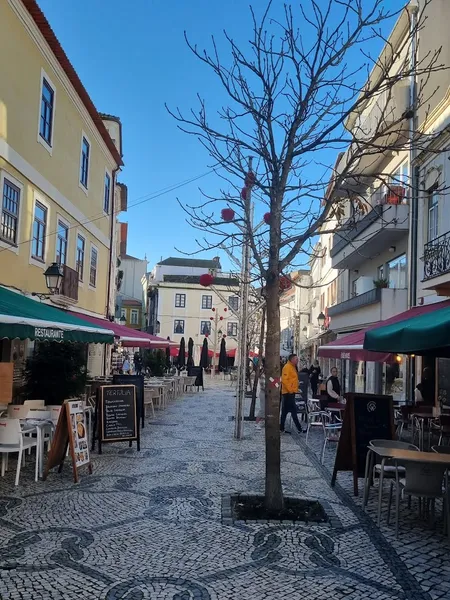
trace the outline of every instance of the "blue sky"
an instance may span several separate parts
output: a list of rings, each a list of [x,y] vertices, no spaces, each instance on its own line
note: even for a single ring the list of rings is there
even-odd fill
[[[163,103],[186,110],[196,106],[196,95],[199,91],[213,110],[227,101],[216,79],[189,51],[182,33],[187,30],[189,37],[203,47],[208,44],[212,34],[220,36],[224,27],[240,44],[250,38],[251,26],[247,2],[240,0],[197,0],[190,2],[183,0],[134,0],[127,2],[120,0],[38,0],[41,6],[99,111],[120,116],[123,124],[124,159],[125,165],[121,178],[129,187],[129,205],[168,187],[206,173],[211,161],[195,138],[178,131],[174,120],[167,113]],[[214,173],[198,181],[129,209],[121,218],[129,223],[128,253],[142,258],[146,253],[150,269],[160,258],[175,254],[174,245],[187,252],[196,250],[195,238],[197,234],[185,221],[185,215],[177,203],[177,197],[184,203],[196,204],[200,200],[199,185],[208,193],[217,193],[221,183]]]

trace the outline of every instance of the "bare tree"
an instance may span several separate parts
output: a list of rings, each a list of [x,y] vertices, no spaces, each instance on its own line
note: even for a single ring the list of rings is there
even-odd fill
[[[352,205],[352,215],[365,213],[374,186],[390,182],[388,175],[370,166],[381,153],[406,151],[411,143],[409,125],[419,106],[426,106],[434,92],[428,84],[430,73],[445,68],[439,62],[440,50],[411,58],[415,46],[410,43],[426,25],[426,7],[434,0],[422,0],[422,9],[417,19],[411,21],[411,14],[398,3],[396,11],[387,7],[393,4],[385,0],[300,0],[295,6],[285,5],[282,11],[270,0],[261,16],[250,8],[254,31],[247,47],[241,47],[225,32],[230,54],[224,61],[213,37],[211,51],[201,50],[186,38],[189,48],[216,76],[224,94],[223,106],[210,116],[200,95],[198,109],[184,115],[180,110],[168,109],[182,130],[196,137],[209,153],[225,186],[216,197],[206,196],[199,206],[183,206],[193,227],[203,232],[198,251],[226,244],[232,253],[248,237],[255,269],[251,277],[263,279],[267,313],[266,362],[267,382],[280,378],[280,319],[279,290],[280,276],[294,264],[307,265],[317,234],[333,219],[343,237],[352,225],[352,218],[341,228],[347,205]],[[283,499],[280,471],[279,388],[269,385],[266,403],[266,506],[276,509],[282,507]],[[399,111],[399,92],[407,94],[412,77],[418,84],[415,105]],[[252,221],[253,210],[246,191],[250,187],[258,219],[265,213],[266,225],[255,230]],[[225,206],[233,208],[236,227],[224,222],[218,213]],[[331,149],[341,154],[332,168],[322,156]],[[386,37],[383,33],[391,28],[396,18],[396,35]],[[255,172],[248,173],[248,157],[254,157]],[[383,52],[377,57],[372,57],[369,51],[372,47]],[[424,134],[414,143],[428,144]],[[244,179],[247,188],[240,191]]]

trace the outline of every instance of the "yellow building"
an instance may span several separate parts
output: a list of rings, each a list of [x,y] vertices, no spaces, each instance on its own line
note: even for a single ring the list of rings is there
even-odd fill
[[[19,290],[29,296],[48,292],[44,274],[49,265],[56,262],[61,265],[64,276],[59,291],[44,302],[92,316],[103,317],[113,314],[117,248],[116,214],[126,205],[126,187],[117,183],[116,178],[122,164],[120,121],[115,117],[99,114],[46,19],[35,0],[0,0],[0,287]],[[12,349],[1,348],[4,358]]]
[[[0,1],[0,167],[1,217],[0,240],[0,284],[15,287],[25,292],[47,292],[43,272],[53,261],[62,264],[65,274],[60,295],[64,301],[92,314],[104,316],[108,311],[108,280],[110,257],[111,224],[115,177],[122,163],[119,139],[113,140],[47,21],[34,0]],[[108,118],[107,125],[113,127],[115,123]]]

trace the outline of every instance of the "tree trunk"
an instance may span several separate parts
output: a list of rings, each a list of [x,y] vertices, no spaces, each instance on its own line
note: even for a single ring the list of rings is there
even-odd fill
[[[257,390],[258,382],[260,378],[262,363],[263,350],[265,329],[265,321],[266,309],[267,308],[263,307],[261,317],[261,322],[259,342],[259,356],[257,365],[255,371],[255,376],[253,384],[252,397],[251,406],[250,404],[249,420],[255,420],[255,413]]]
[[[280,387],[273,384],[280,378],[280,319],[279,296],[279,278],[278,273],[269,273],[266,289],[267,328],[265,352],[266,380],[265,425],[266,460],[265,495],[265,504],[268,509],[281,510],[283,506],[283,495],[280,470],[280,428],[279,423],[280,401]]]

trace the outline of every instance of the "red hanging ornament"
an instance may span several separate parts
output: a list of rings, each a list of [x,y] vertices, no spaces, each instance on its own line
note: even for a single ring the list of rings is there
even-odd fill
[[[268,225],[270,225],[271,219],[271,214],[272,213],[268,212],[264,214],[263,218],[264,222]]]
[[[217,310],[214,308],[212,308],[212,311],[214,312]]]
[[[224,311],[225,312],[227,312],[227,308],[225,306]]]
[[[221,214],[223,221],[228,222],[232,222],[235,217],[235,213],[233,209],[229,208],[225,208],[221,210]]]
[[[224,335],[221,337],[226,338],[226,334],[222,334]]]
[[[223,320],[223,316],[222,317],[221,315],[220,320]]]
[[[205,273],[200,276],[199,281],[200,285],[204,286],[202,287],[207,287],[211,285],[212,284],[214,279],[212,275],[209,273]]]
[[[247,195],[248,191],[247,187],[243,187],[241,191],[241,199],[245,200],[247,199]]]
[[[205,338],[208,338],[209,334],[205,334]]]
[[[290,289],[292,285],[290,278],[286,276],[281,276],[279,280],[279,286],[280,290],[284,291]]]
[[[255,174],[251,171],[249,171],[246,176],[245,179],[245,185],[248,187],[252,187],[254,184],[256,180],[256,178]]]
[[[210,317],[210,320],[212,321],[215,319],[212,317]]]

